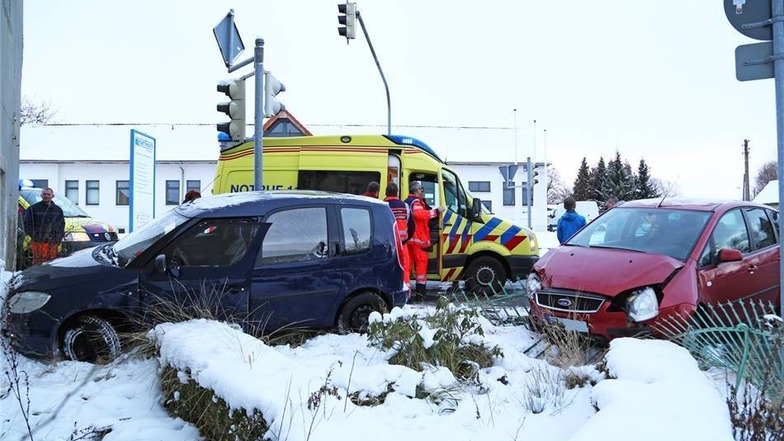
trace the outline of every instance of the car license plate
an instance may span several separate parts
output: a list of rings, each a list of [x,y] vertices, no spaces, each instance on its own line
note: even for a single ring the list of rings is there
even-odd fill
[[[547,316],[547,322],[551,324],[558,323],[562,324],[567,331],[574,331],[584,333],[588,333],[588,327],[587,322],[583,321],[565,318],[556,317],[552,316]]]

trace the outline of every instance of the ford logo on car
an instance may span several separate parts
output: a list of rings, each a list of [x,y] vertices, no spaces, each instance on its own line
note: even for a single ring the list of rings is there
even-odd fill
[[[565,298],[561,298],[557,300],[557,304],[562,307],[569,307],[572,305],[572,301],[569,299]]]

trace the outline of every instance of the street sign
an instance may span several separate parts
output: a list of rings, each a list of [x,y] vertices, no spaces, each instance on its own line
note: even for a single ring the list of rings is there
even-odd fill
[[[515,176],[519,165],[503,165],[499,166],[499,170],[504,180],[504,186],[509,187]]]
[[[742,81],[746,81],[771,78],[774,78],[774,66],[772,58],[774,51],[772,42],[762,42],[758,43],[738,46],[735,51],[736,75],[737,80]]]
[[[226,67],[230,67],[239,55],[243,52],[245,48],[237,28],[234,22],[234,11],[231,9],[221,22],[213,28],[213,31]]]
[[[743,29],[743,25],[761,22],[772,18],[772,9],[771,0],[724,0],[724,6],[725,14],[731,24],[737,31],[750,38],[764,41],[773,39],[772,29],[771,25]]]

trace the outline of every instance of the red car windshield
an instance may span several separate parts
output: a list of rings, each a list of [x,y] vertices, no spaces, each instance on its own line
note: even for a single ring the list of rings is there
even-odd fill
[[[567,241],[565,245],[593,247],[603,247],[666,255],[682,261],[687,259],[713,213],[705,211],[697,211],[657,208],[635,208],[622,206],[613,209],[586,226]]]

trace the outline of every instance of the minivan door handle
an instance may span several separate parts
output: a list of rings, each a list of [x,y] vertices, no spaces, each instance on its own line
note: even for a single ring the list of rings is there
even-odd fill
[[[750,274],[754,274],[758,268],[756,265],[750,265],[747,269],[748,273]]]

